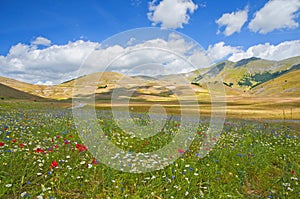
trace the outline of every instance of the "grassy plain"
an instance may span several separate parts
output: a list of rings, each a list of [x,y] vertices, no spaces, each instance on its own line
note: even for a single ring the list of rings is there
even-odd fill
[[[288,99],[279,99],[275,103],[270,103],[269,99],[261,99],[258,104],[256,99],[249,98],[236,104],[227,99],[227,118],[219,137],[210,137],[206,134],[209,127],[209,121],[203,117],[203,122],[199,124],[195,137],[189,150],[183,151],[179,149],[175,152],[180,154],[180,158],[170,165],[161,170],[146,173],[134,174],[115,170],[96,160],[82,142],[75,127],[70,106],[70,101],[50,102],[1,101],[0,112],[0,198],[298,198],[300,191],[299,183],[300,163],[300,156],[299,152],[300,140],[299,128],[294,124],[288,124],[284,120],[270,123],[260,119],[283,119],[282,108],[285,107],[285,119],[289,119],[289,107],[294,109],[292,119],[299,119],[298,99],[289,104]],[[116,126],[109,113],[109,103],[105,101],[98,101],[98,116],[99,124],[112,143],[127,151],[144,152],[157,150],[174,138],[178,132],[179,121],[169,121],[168,127],[154,136],[144,139],[134,138]],[[202,141],[208,138],[217,143],[214,148],[207,149],[210,154],[202,158],[199,154]],[[133,101],[131,105],[134,111],[141,113],[146,112],[150,102]],[[208,102],[200,104],[203,115],[209,116],[210,106]],[[179,110],[174,106],[169,105],[167,112],[175,115]],[[143,116],[139,119],[143,125]],[[252,111],[252,106],[257,111]]]

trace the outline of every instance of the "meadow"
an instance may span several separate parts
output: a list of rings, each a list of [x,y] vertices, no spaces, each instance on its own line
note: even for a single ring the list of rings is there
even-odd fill
[[[218,138],[211,137],[217,143],[204,158],[199,153],[199,148],[203,140],[207,138],[208,120],[203,120],[197,128],[196,137],[188,150],[178,149],[179,158],[171,164],[160,170],[144,173],[131,173],[119,171],[111,168],[102,163],[92,156],[89,148],[82,143],[74,123],[71,110],[48,103],[0,102],[0,198],[143,198],[275,198],[298,198],[300,194],[299,176],[300,170],[300,134],[298,129],[285,123],[234,119],[227,119]],[[106,136],[110,141],[127,151],[144,152],[156,150],[172,140],[178,131],[181,122],[175,119],[170,119],[166,128],[154,136],[143,139],[136,138],[118,128],[108,111],[97,110],[98,121]],[[141,125],[147,125],[147,121],[141,112],[137,121]]]

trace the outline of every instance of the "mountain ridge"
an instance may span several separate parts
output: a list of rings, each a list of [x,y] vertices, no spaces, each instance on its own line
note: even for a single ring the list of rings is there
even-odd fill
[[[140,86],[139,93],[142,95],[159,95],[163,96],[167,93],[169,89],[163,89],[159,86],[164,84],[167,88],[177,84],[180,88],[180,78],[184,78],[192,84],[193,89],[197,92],[203,93],[208,92],[205,84],[221,80],[224,83],[227,94],[234,95],[247,94],[256,95],[267,95],[273,92],[267,90],[272,90],[271,85],[275,86],[275,84],[267,84],[269,81],[282,82],[281,76],[291,81],[296,78],[295,75],[299,75],[300,65],[300,56],[298,56],[278,61],[274,61],[266,60],[254,57],[234,62],[226,60],[217,63],[208,68],[196,70],[188,73],[180,74],[175,74],[157,77],[139,76],[125,76],[122,74],[114,72],[99,72],[86,75],[63,82],[59,84],[50,86],[30,84],[9,78],[4,77],[0,77],[0,84],[22,92],[42,98],[57,99],[59,100],[72,98],[72,92],[75,82],[84,82],[85,80],[98,79],[101,77],[99,82],[93,82],[96,89],[95,93],[111,93],[115,88],[133,90]],[[300,92],[298,88],[298,84],[287,84],[287,90],[296,92],[292,95],[298,96]],[[261,85],[269,85],[262,90]],[[6,88],[2,87],[1,92],[3,93]],[[260,87],[260,92],[257,91]],[[285,93],[281,93],[283,96]]]

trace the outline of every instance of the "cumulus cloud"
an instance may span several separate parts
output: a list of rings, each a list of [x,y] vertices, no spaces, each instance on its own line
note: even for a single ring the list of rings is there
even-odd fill
[[[33,41],[30,43],[34,45],[38,45],[49,46],[51,43],[52,42],[48,39],[40,36],[38,37]]]
[[[194,13],[195,9],[196,11],[198,7],[192,0],[163,0],[158,3],[157,0],[153,0],[149,5],[148,19],[153,22],[153,25],[161,24],[162,29],[163,28],[170,28],[174,29],[179,28],[183,28],[183,24],[188,24],[190,17],[189,15]]]
[[[286,41],[281,43],[277,45],[273,45],[269,43],[261,44],[256,45],[249,48],[245,51],[238,52],[233,54],[229,59],[229,60],[233,61],[237,61],[243,59],[252,57],[256,57],[264,59],[273,60],[277,60],[277,61],[285,59],[291,57],[300,55],[300,50],[299,52],[300,46],[300,40],[295,40],[291,41]]]
[[[127,75],[150,75],[154,76],[158,74],[165,75],[175,73],[181,73],[194,70],[199,67],[201,67],[204,62],[200,61],[199,54],[197,51],[204,52],[206,51],[198,47],[195,43],[187,41],[177,34],[172,33],[165,39],[159,38],[147,40],[142,42],[135,39],[131,39],[128,41],[134,40],[136,44],[125,47],[115,45],[105,49],[100,49],[94,52],[86,62],[89,72],[97,70],[103,70],[113,71],[125,73]],[[146,65],[157,66],[158,70],[153,70],[150,72],[145,69]],[[199,62],[194,62],[194,61],[197,56]],[[104,66],[104,68],[100,69],[99,66]],[[190,64],[186,64],[189,60]]]
[[[241,30],[241,29],[247,20],[248,18],[248,10],[247,8],[244,10],[230,13],[226,13],[221,16],[216,22],[219,26],[219,27],[225,26],[225,29],[223,33],[224,35],[229,36],[235,33],[236,32],[240,32]],[[221,33],[220,29],[219,28],[218,32],[219,33]]]
[[[255,13],[254,17],[249,24],[249,29],[254,32],[258,32],[262,34],[265,34],[272,31],[276,29],[282,29],[287,28],[291,29],[296,28],[300,25],[299,24],[295,19],[299,16],[296,11],[299,11],[300,7],[300,0],[271,0],[265,4],[263,8]]]
[[[55,84],[86,74],[102,71],[107,71],[126,72],[131,75],[140,74],[145,63],[159,66],[163,66],[165,74],[188,72],[195,69],[203,64],[202,58],[198,52],[196,52],[196,47],[195,43],[189,42],[184,39],[179,35],[172,33],[165,39],[159,38],[151,39],[144,41],[138,41],[131,39],[130,45],[124,46],[117,44],[103,48],[99,43],[79,40],[62,45],[53,45],[41,48],[33,44],[29,45],[21,43],[12,46],[8,54],[4,56],[0,56],[0,76],[4,76],[31,83],[46,84]],[[191,64],[187,64],[186,60],[192,61],[197,60],[194,66]],[[157,74],[162,74],[162,71],[157,70]]]
[[[300,56],[300,40],[282,42],[276,46],[268,43],[255,45],[249,48],[245,51],[239,46],[231,46],[221,42],[209,46],[206,50],[200,48],[194,43],[186,40],[177,34],[172,33],[166,38],[158,38],[146,40],[147,41],[134,39],[134,44],[124,46],[116,44],[104,48],[98,42],[85,41],[79,40],[62,45],[52,45],[41,49],[37,46],[24,44],[20,43],[12,47],[7,55],[0,57],[0,76],[4,76],[31,83],[44,84],[56,84],[86,74],[102,71],[113,71],[130,75],[163,75],[181,73],[193,71],[197,68],[206,67],[216,62],[224,59],[228,59],[232,61],[237,61],[244,58],[257,57],[273,60],[280,60],[294,56]]]
[[[50,83],[46,81],[50,81],[54,83],[58,83],[64,80],[67,80],[74,77],[76,75],[76,71],[84,60],[89,54],[93,50],[101,44],[97,43],[86,41],[79,40],[74,42],[70,42],[64,45],[53,45],[40,50],[37,46],[32,45],[28,45],[20,43],[14,46],[12,46],[9,52],[6,56],[0,56],[0,75],[2,76],[14,78],[23,81],[33,83],[42,83],[40,82]]]
[[[210,58],[215,61],[218,60],[225,58],[226,58],[230,55],[237,54],[235,53],[240,53],[242,51],[241,48],[242,47],[234,47],[227,45],[226,46],[224,42],[220,42],[213,45],[210,45],[207,50],[207,52]]]

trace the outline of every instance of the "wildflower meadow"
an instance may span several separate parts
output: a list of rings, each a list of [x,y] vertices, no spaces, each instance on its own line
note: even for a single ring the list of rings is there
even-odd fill
[[[298,129],[283,123],[271,123],[260,121],[226,119],[223,129],[218,138],[211,137],[216,143],[213,148],[208,149],[208,154],[204,157],[199,156],[199,147],[206,134],[209,125],[208,120],[203,120],[197,128],[196,136],[188,150],[178,148],[177,153],[181,156],[171,164],[159,170],[143,173],[132,173],[116,170],[100,162],[90,152],[90,148],[81,141],[74,123],[71,110],[66,108],[58,108],[49,104],[19,103],[1,103],[0,113],[0,198],[100,198],[154,198],[158,199],[167,198],[298,198],[300,193],[299,179],[300,165],[299,149],[300,143]],[[180,127],[180,121],[174,119],[169,121],[168,126],[156,135],[146,138],[136,138],[117,127],[108,111],[98,109],[97,113],[100,126],[109,140],[116,145],[127,151],[144,152],[156,150],[172,140]],[[141,116],[139,122],[143,125],[148,125]]]

